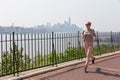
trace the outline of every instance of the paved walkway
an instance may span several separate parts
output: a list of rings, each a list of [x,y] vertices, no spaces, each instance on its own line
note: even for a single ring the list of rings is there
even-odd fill
[[[70,66],[63,69],[63,68],[58,70],[52,71],[45,74],[35,75],[37,76],[27,78],[24,80],[120,80],[120,54],[117,54],[112,56],[106,57],[101,59],[101,58],[96,60],[96,63],[92,65],[90,63],[90,65],[88,69],[88,73],[86,73],[83,71],[83,67],[84,63],[73,65],[75,66]]]

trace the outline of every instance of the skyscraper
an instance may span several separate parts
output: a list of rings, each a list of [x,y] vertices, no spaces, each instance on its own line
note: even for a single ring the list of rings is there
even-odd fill
[[[71,23],[71,18],[69,16],[69,20],[68,21],[70,25]]]

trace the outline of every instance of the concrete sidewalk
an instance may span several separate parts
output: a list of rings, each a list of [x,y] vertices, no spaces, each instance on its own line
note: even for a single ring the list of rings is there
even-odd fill
[[[58,74],[46,77],[40,80],[120,80],[120,56],[112,58],[111,59],[100,62],[93,65],[90,65],[88,68],[88,73],[86,73],[83,71],[83,67],[79,68],[69,71],[68,71]]]
[[[58,64],[57,68],[56,66],[54,67],[50,66],[42,68],[32,70],[20,73],[20,76],[19,77],[13,76],[9,76],[0,78],[0,80],[23,80],[21,79],[30,80],[39,80],[43,79],[47,80],[48,77],[50,80],[51,80],[55,80],[53,79],[52,79],[53,77],[52,78],[49,76],[51,76],[65,72],[71,70],[75,70],[73,69],[77,70],[79,68],[84,66],[83,62],[85,61],[85,58],[81,60],[75,60],[59,64]],[[95,60],[99,62],[101,59],[102,61],[104,57],[106,59],[110,57],[115,57],[119,56],[120,51],[118,51],[116,52],[104,54],[100,56],[96,56],[96,58],[99,60]],[[95,69],[96,66],[90,66],[92,67],[89,68],[93,68],[89,70]],[[54,79],[56,80],[69,80],[71,79]],[[96,65],[98,63],[94,64]],[[75,78],[74,80],[76,80]]]

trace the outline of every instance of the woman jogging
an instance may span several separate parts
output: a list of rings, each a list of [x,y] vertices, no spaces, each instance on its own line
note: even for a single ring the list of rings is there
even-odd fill
[[[86,27],[85,31],[84,29],[82,33],[82,37],[84,40],[84,46],[86,55],[86,59],[84,71],[87,73],[87,68],[91,57],[92,61],[92,64],[94,64],[95,57],[92,55],[93,45],[93,37],[97,38],[96,37],[96,35],[94,29],[91,29],[91,22],[87,22],[85,25]]]

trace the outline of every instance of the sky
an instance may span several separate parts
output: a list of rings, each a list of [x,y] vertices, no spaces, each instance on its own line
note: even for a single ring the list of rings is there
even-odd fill
[[[9,26],[13,24],[16,26],[27,27],[32,27],[38,25],[45,24],[49,21],[52,25],[58,23],[64,23],[64,20],[68,20],[69,17],[71,17],[71,21],[74,25],[75,24],[81,28],[83,28],[85,27],[85,23],[88,21],[92,22],[92,28],[93,28],[97,31],[120,31],[120,0],[0,0],[0,26]]]

